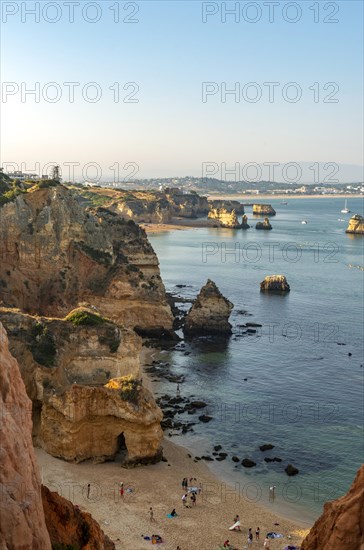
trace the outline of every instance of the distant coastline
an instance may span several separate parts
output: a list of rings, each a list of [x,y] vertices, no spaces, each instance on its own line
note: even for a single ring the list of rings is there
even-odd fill
[[[323,195],[315,194],[300,195],[280,194],[268,194],[260,195],[252,194],[254,195],[242,194],[205,194],[210,199],[217,199],[221,200],[226,199],[239,199],[237,200],[245,199],[249,201],[253,200],[256,202],[265,202],[266,200],[283,199],[287,201],[289,200],[304,199],[318,199],[335,198],[339,199],[344,198],[344,199],[355,198],[363,198],[364,200],[364,195],[359,193],[355,194],[344,193],[340,194],[327,194]]]

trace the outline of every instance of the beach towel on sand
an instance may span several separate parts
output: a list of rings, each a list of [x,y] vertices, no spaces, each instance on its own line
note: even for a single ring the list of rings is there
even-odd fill
[[[176,517],[177,517],[177,513],[176,515],[168,514],[167,515],[168,518],[172,518],[172,519]]]
[[[238,521],[234,523],[230,528],[229,526],[229,530],[234,530],[240,527],[241,525],[241,523],[238,519]]]
[[[269,532],[271,533],[267,533],[266,537],[269,538],[275,539],[276,538],[283,538],[283,535],[275,532]]]

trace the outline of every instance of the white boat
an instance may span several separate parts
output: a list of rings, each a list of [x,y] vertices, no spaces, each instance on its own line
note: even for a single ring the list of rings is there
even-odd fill
[[[347,200],[345,200],[345,205],[344,209],[341,210],[341,213],[346,213],[344,214],[350,213],[350,211],[347,207]]]
[[[305,220],[302,220],[301,223],[302,224],[306,224],[309,223]]]
[[[283,201],[279,204],[285,205],[289,204],[288,203],[284,201]]]

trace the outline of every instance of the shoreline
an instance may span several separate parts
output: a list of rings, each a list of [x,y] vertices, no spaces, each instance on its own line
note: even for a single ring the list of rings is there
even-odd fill
[[[289,504],[280,502],[278,494],[273,504],[267,497],[262,497],[257,506],[267,513],[274,513],[282,519],[295,523],[302,529],[310,530],[317,518],[306,517],[311,514],[305,510],[293,509]],[[143,382],[156,398],[154,385],[158,385],[158,381],[153,381],[145,370],[146,361],[150,362],[156,359],[161,361],[160,350],[156,348],[146,348],[148,352],[142,354],[141,368],[143,376]],[[233,492],[237,482],[235,479],[226,472],[219,471],[219,467],[226,463],[203,461],[198,462],[205,464],[211,475],[219,479],[220,483],[225,483]],[[199,442],[189,444],[178,442],[178,436],[176,441],[174,438],[173,443],[183,451],[196,456],[201,454],[201,448],[196,452]],[[241,481],[238,482],[239,486],[248,487],[252,482],[254,486],[258,483],[256,478],[252,479],[242,473],[241,477]],[[167,429],[164,433],[164,440],[167,440]],[[298,516],[301,514],[306,515],[305,520]],[[188,436],[183,437],[188,438]]]

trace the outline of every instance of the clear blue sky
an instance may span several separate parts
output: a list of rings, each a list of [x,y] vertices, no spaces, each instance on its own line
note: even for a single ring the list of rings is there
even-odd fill
[[[202,162],[246,165],[250,162],[334,162],[339,164],[362,165],[363,23],[363,5],[361,1],[329,2],[297,1],[301,12],[297,23],[289,23],[285,18],[293,19],[297,12],[283,1],[275,8],[274,21],[269,23],[269,8],[261,0],[246,11],[246,1],[238,2],[241,11],[240,22],[232,14],[222,23],[223,2],[210,2],[207,9],[218,11],[202,22],[203,2],[195,1],[97,2],[100,21],[93,23],[85,21],[81,10],[88,6],[85,16],[92,20],[97,14],[91,3],[80,0],[74,6],[74,23],[69,23],[69,9],[64,1],[52,2],[59,7],[42,11],[47,2],[40,2],[40,22],[24,10],[34,8],[35,2],[2,2],[2,79],[7,84],[5,90],[16,93],[2,97],[2,139],[1,162],[24,162],[30,170],[37,163],[58,162],[99,163],[103,177],[108,177],[114,164],[136,163],[139,167],[138,176],[202,175]],[[244,89],[245,83],[256,82],[262,93],[261,100],[251,104],[243,98],[237,103],[230,94],[221,102],[222,81],[230,89],[239,84],[241,93],[253,93],[256,88]],[[82,96],[83,85],[96,81],[103,93],[99,102],[89,103]],[[284,85],[295,81],[303,96],[297,103],[291,103],[283,99]],[[53,104],[42,97],[43,87],[50,82],[58,82],[61,100]],[[134,88],[122,89],[127,82],[134,82],[140,87],[135,96],[139,103],[125,103],[121,100]],[[40,87],[40,100],[37,104],[32,95],[21,101],[21,90],[34,88],[37,81]],[[217,93],[202,100],[202,82],[215,82]],[[265,82],[278,82],[274,102],[270,103]],[[73,103],[69,103],[69,89],[63,82],[79,82]],[[114,102],[114,92],[108,88],[119,82],[121,102]],[[332,92],[338,103],[326,103],[322,100]],[[308,88],[314,84],[320,92],[318,103],[314,101],[314,91]],[[120,22],[115,22],[115,4],[119,4]],[[128,16],[140,22],[134,23],[122,22]],[[44,89],[50,99],[56,88]],[[261,19],[255,23],[250,22],[260,11]],[[336,86],[323,89],[326,82],[334,82]],[[339,20],[335,23],[324,23],[324,18]],[[295,92],[291,87],[287,92],[292,98]],[[225,2],[229,9],[237,2]],[[54,23],[47,22],[57,17],[61,19]],[[15,15],[5,14],[17,8]],[[315,13],[309,6],[319,7]],[[136,5],[139,12],[132,15]]]

